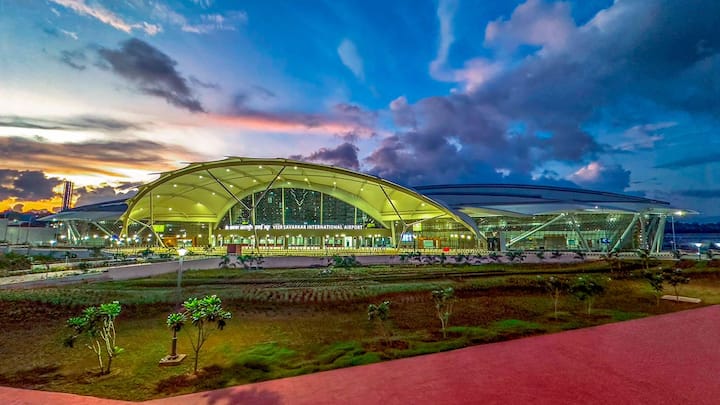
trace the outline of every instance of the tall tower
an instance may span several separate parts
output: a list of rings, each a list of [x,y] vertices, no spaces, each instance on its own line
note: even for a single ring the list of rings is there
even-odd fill
[[[73,183],[70,181],[65,181],[64,184],[63,198],[62,205],[62,211],[64,211],[70,208],[71,208],[72,203],[73,189]]]

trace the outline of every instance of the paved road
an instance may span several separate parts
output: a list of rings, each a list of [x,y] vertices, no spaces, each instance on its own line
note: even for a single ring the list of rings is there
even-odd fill
[[[182,404],[384,404],[570,404],[720,404],[720,346],[717,342],[720,331],[720,305],[591,328],[467,348],[448,352],[259,383],[146,402],[151,405]],[[0,404],[115,404],[119,402],[63,394],[0,388]]]

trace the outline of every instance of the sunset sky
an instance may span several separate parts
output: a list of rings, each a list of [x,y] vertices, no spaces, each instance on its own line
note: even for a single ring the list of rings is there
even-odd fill
[[[576,187],[632,194],[669,201],[680,208],[701,211],[700,221],[720,215],[720,0],[497,0],[317,1],[123,0],[0,0],[0,210],[58,208],[61,181],[75,181],[79,204],[119,198],[160,172],[178,168],[189,162],[220,159],[226,156],[287,157],[337,165],[375,174],[408,186],[443,183],[528,183]]]

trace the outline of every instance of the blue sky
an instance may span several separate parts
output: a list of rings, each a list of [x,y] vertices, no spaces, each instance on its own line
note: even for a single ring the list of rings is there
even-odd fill
[[[716,136],[720,119],[720,3],[712,0],[442,1],[210,1],[0,0],[0,138],[4,158],[0,163],[0,210],[22,204],[24,208],[57,207],[59,181],[68,178],[77,183],[81,203],[114,197],[161,172],[183,166],[183,162],[238,156],[288,157],[343,166],[380,175],[407,185],[442,183],[539,183],[627,193],[670,201],[678,207],[700,211],[704,217],[720,216],[720,139]]]

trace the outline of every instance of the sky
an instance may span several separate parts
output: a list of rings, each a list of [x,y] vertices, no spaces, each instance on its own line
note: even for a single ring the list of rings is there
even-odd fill
[[[188,163],[234,156],[290,158],[339,166],[374,174],[408,186],[448,183],[543,184],[624,193],[669,201],[674,207],[699,211],[698,220],[720,218],[720,4],[717,0],[438,0],[357,1],[205,0],[0,0],[0,210],[55,209],[60,206],[61,181],[74,181],[78,205],[130,196],[137,186]]]

